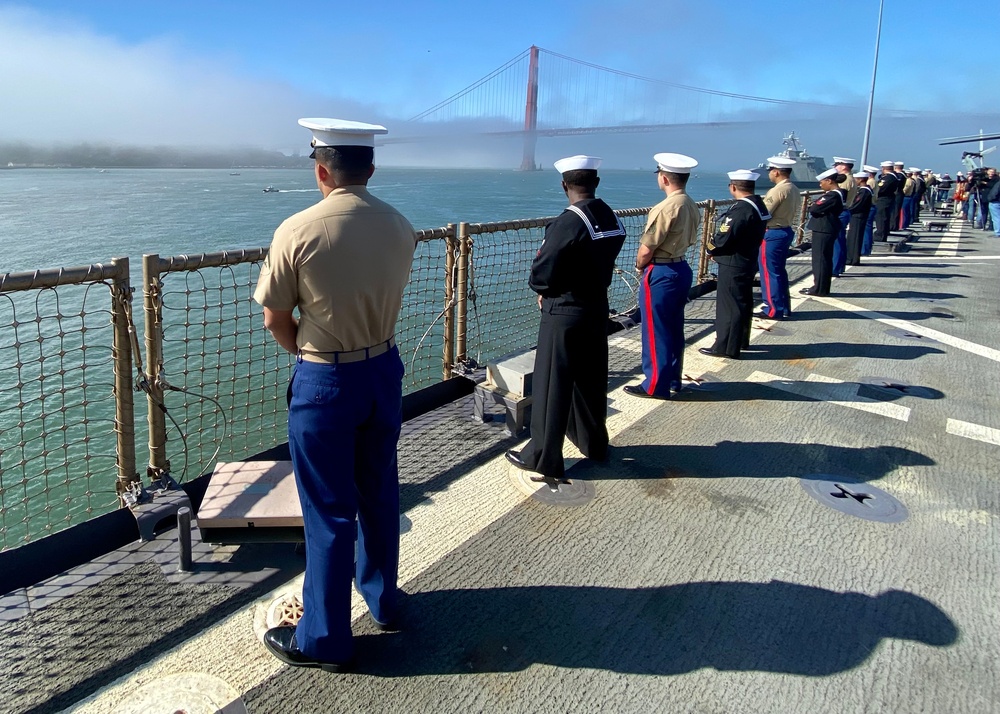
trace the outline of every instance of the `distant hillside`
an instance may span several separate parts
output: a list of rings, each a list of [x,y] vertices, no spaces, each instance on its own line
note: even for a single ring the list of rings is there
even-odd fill
[[[128,147],[87,143],[70,146],[39,147],[21,143],[0,143],[0,169],[12,164],[17,167],[34,166],[77,168],[306,168],[313,163],[303,156],[287,156],[279,152],[256,149],[227,149],[215,151],[202,149],[188,149],[173,147]]]

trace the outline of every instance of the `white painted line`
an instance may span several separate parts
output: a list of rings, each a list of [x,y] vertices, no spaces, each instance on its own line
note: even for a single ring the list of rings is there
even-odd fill
[[[861,267],[876,265],[881,261],[923,261],[937,263],[965,264],[973,261],[988,260],[1000,260],[1000,255],[973,255],[965,256],[961,255],[938,257],[926,255],[896,254],[875,254],[863,257]],[[810,257],[791,257],[788,262],[797,262],[801,263],[812,262]]]
[[[950,434],[991,444],[1000,446],[1000,429],[993,428],[973,423],[952,419],[947,419],[946,431]]]
[[[810,373],[805,382],[790,380],[765,372],[755,371],[746,380],[808,398],[871,413],[905,422],[909,421],[910,408],[888,402],[858,396],[858,384]]]
[[[958,254],[958,246],[960,242],[961,233],[955,240],[938,240],[938,246],[933,255],[935,257],[956,257]]]
[[[867,318],[878,321],[896,328],[903,329],[916,334],[931,338],[943,344],[984,357],[996,362],[1000,362],[1000,350],[978,344],[908,321],[896,319],[875,311],[868,310],[832,297],[811,296],[813,299],[833,307],[860,315]]]

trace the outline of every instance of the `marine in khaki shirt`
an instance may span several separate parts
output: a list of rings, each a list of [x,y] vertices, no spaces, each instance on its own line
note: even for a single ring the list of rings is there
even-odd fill
[[[774,229],[791,227],[798,209],[801,193],[797,186],[786,178],[770,188],[763,198],[764,203],[771,215],[771,219],[767,224],[767,229]]]
[[[645,229],[640,239],[640,244],[652,252],[652,261],[672,258],[683,257],[690,246],[697,242],[700,214],[696,203],[686,194],[685,190],[681,189],[674,192],[650,210]]]
[[[299,310],[296,344],[303,360],[316,362],[330,362],[329,353],[354,351],[377,345],[392,338],[410,271],[416,234],[409,222],[395,208],[375,197],[363,185],[349,185],[336,188],[317,204],[286,219],[275,232],[268,256],[262,268],[254,298],[262,307],[280,311]]]

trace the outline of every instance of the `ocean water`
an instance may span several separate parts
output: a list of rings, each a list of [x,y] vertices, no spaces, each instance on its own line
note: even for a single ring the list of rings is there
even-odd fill
[[[267,246],[280,221],[320,199],[310,170],[242,169],[236,177],[226,170],[141,169],[137,170],[47,169],[0,170],[0,273],[108,262],[113,257],[130,256],[134,266],[145,252],[165,256]],[[378,168],[370,184],[372,192],[396,206],[418,230],[461,221],[482,222],[557,215],[566,205],[555,170],[535,172]],[[615,208],[648,207],[663,199],[652,171],[603,171],[599,195]],[[690,180],[689,193],[695,199],[728,198],[726,177],[721,174],[700,174]],[[268,184],[280,189],[277,193],[262,193]]]
[[[9,548],[115,508],[115,427],[108,287],[96,285],[0,295],[0,548]],[[16,170],[0,170],[0,274],[108,262],[119,255],[131,258],[134,314],[142,354],[141,255],[153,252],[163,257],[266,246],[280,221],[320,199],[310,170],[242,170],[235,177],[227,170]],[[290,360],[264,331],[258,309],[246,296],[256,277],[255,266],[163,275],[164,373],[169,382],[196,394],[168,393],[167,455],[173,476],[192,478],[222,460],[240,459],[285,439],[284,389],[290,373]],[[418,230],[461,221],[476,223],[557,215],[567,203],[555,171],[536,172],[403,169],[378,169],[369,187],[402,211]],[[469,354],[479,362],[533,344],[538,312],[525,281],[541,230],[475,236],[473,277],[477,300],[469,306]],[[444,272],[441,241],[420,244],[397,335],[408,367],[407,392],[440,379]],[[603,171],[599,194],[615,208],[649,207],[662,199],[651,171]],[[727,197],[725,175],[693,176],[688,190],[695,200]],[[140,473],[146,461],[145,395],[135,394],[136,458]],[[613,307],[624,310],[634,298],[634,280],[625,269],[612,287]],[[643,216],[625,220],[632,242],[642,230]],[[621,265],[632,265],[634,242],[623,251]],[[264,194],[268,184],[280,190]]]

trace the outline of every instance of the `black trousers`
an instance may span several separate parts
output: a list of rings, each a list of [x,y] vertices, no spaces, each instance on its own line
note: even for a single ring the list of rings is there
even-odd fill
[[[867,219],[867,210],[864,216],[858,215],[852,215],[848,228],[846,240],[847,244],[846,263],[849,265],[860,265],[860,260],[862,245]]]
[[[549,478],[561,479],[565,476],[562,449],[564,436],[568,437],[586,457],[601,460],[607,456],[608,436],[606,427],[608,380],[607,315],[592,311],[587,314],[553,314],[542,311],[532,384],[531,438],[521,452],[521,458],[530,468]]]
[[[811,251],[812,269],[816,294],[822,296],[829,295],[831,285],[833,264],[833,252],[837,234],[821,232],[813,230]]]
[[[876,214],[874,227],[875,235],[875,240],[885,242],[888,238],[889,232],[894,229],[892,225],[893,212],[895,204],[893,200],[880,201],[876,203]]]
[[[716,304],[716,339],[713,350],[734,357],[739,357],[741,350],[748,345],[752,320],[753,296],[753,280],[757,266],[752,264],[740,265],[718,263],[717,299]]]

